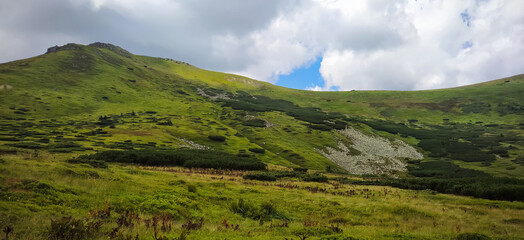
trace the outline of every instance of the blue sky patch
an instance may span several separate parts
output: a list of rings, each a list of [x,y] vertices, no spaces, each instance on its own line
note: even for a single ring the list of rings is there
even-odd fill
[[[468,10],[466,9],[467,10],[463,10],[465,11],[461,13],[461,17],[463,22],[466,23],[467,27],[470,27],[470,20],[471,18],[469,14],[468,15]]]
[[[465,49],[470,48],[474,45],[469,41],[467,41],[462,44],[462,49]]]
[[[321,62],[323,58],[319,57],[314,62],[309,65],[306,65],[300,68],[296,69],[291,73],[287,75],[279,75],[277,80],[276,85],[285,87],[289,88],[300,89],[305,89],[317,86],[324,87],[324,80],[321,75],[319,71]]]

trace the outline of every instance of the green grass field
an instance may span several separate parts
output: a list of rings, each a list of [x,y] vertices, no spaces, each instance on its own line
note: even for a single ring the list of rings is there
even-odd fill
[[[494,239],[522,239],[524,219],[524,203],[485,200],[441,194],[430,191],[414,191],[378,186],[361,186],[330,181],[326,183],[316,183],[302,182],[295,179],[284,179],[273,182],[265,182],[242,179],[243,171],[221,171],[189,169],[166,167],[143,167],[112,164],[106,169],[96,169],[86,165],[71,165],[54,156],[31,156],[20,154],[2,156],[2,195],[0,202],[1,225],[14,227],[13,239],[45,239],[47,234],[66,229],[67,223],[51,228],[51,220],[59,220],[64,216],[70,216],[88,223],[98,221],[102,223],[91,236],[97,239],[108,239],[110,234],[118,225],[118,219],[126,215],[133,225],[118,228],[119,239],[138,235],[140,239],[154,239],[154,228],[145,223],[155,216],[164,216],[171,228],[162,230],[160,222],[158,236],[167,236],[169,240],[180,236],[188,219],[196,223],[203,217],[203,223],[200,229],[190,230],[186,239],[300,239],[305,236],[309,239],[453,239],[465,233],[479,233]],[[267,216],[254,219],[235,211],[232,205],[237,204],[240,198],[255,210],[265,203],[272,209]],[[104,217],[98,216],[94,212],[107,210],[108,203],[111,207],[111,216]],[[140,219],[129,217],[129,211],[137,213]]]
[[[83,230],[81,238],[109,239],[155,239],[192,239],[482,239],[484,235],[493,239],[519,239],[524,228],[524,194],[524,121],[524,75],[456,88],[424,91],[373,91],[317,92],[289,89],[235,75],[209,71],[175,60],[133,55],[122,49],[102,44],[88,46],[69,44],[58,51],[27,59],[0,64],[0,146],[2,194],[0,215],[1,227],[14,227],[9,239],[43,239],[72,227]],[[242,179],[246,172],[235,170],[202,170],[105,162],[110,168],[94,168],[87,164],[71,164],[65,161],[82,155],[111,150],[173,151],[178,149],[194,149],[259,161],[268,165],[269,172],[280,169],[301,168],[329,176],[329,183],[304,182],[296,177],[267,182]],[[375,159],[387,169],[394,160],[399,167],[380,175],[356,175],[327,156],[329,151],[344,161]],[[409,159],[397,151],[403,143],[422,155],[420,159]],[[156,237],[151,222],[155,219],[172,225],[169,231],[159,223]],[[92,214],[111,205],[111,217]],[[360,134],[349,136],[343,129],[352,129]],[[376,152],[386,152],[392,155],[376,157]],[[441,193],[480,197],[476,198],[447,195]]]

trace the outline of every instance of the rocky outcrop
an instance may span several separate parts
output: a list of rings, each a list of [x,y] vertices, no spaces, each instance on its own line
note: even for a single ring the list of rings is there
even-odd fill
[[[93,47],[107,49],[116,53],[120,55],[125,57],[130,58],[132,54],[120,47],[112,44],[106,43],[96,42],[91,44],[90,44],[87,46]]]
[[[337,131],[353,143],[349,146],[346,146],[343,141],[339,141],[337,149],[329,147],[324,151],[318,151],[324,156],[345,169],[351,174],[362,175],[366,174],[375,175],[394,175],[398,172],[403,172],[407,170],[406,167],[405,159],[422,159],[424,156],[415,149],[399,139],[392,141],[384,137],[367,135],[352,128],[348,128]],[[351,151],[352,148],[357,151]],[[358,152],[358,154],[351,153]]]
[[[91,47],[107,49],[115,53],[125,57],[129,58],[133,55],[120,47],[107,43],[96,42],[91,44],[87,46]],[[63,46],[55,46],[48,48],[46,54],[53,53],[60,51],[67,50],[79,50],[83,48],[85,46],[78,44],[73,43],[69,43]]]
[[[55,46],[48,48],[46,54],[52,53],[64,50],[78,50],[82,49],[82,45],[77,44],[73,43],[69,43],[63,46]]]

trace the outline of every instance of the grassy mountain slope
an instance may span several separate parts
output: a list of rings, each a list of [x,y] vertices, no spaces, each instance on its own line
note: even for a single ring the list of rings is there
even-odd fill
[[[524,75],[458,88],[423,91],[373,91],[317,92],[288,89],[240,76],[204,70],[180,61],[135,55],[110,44],[96,43],[88,46],[73,44],[51,48],[47,54],[0,65],[0,227],[12,239],[280,239],[521,239],[524,220],[524,152],[523,131]],[[267,163],[267,171],[245,171],[265,167]],[[441,193],[471,196],[478,198],[454,196]]]
[[[457,128],[475,124],[479,127],[473,131],[486,131],[482,134],[503,134],[522,135],[521,125],[524,99],[520,93],[524,85],[524,75],[459,88],[425,91],[376,91],[316,92],[288,89],[234,75],[203,70],[185,63],[172,60],[133,55],[122,49],[108,44],[94,44],[90,46],[70,44],[41,56],[0,65],[0,84],[10,87],[0,91],[0,115],[4,117],[4,135],[9,136],[14,132],[11,125],[20,125],[18,130],[35,131],[47,136],[50,144],[65,140],[75,141],[75,134],[80,145],[97,150],[108,148],[103,143],[120,144],[125,141],[155,142],[166,147],[179,147],[187,145],[187,140],[233,154],[249,152],[249,148],[262,148],[266,150],[265,154],[253,154],[264,161],[289,166],[299,166],[323,170],[328,166],[337,171],[344,171],[320,154],[318,149],[337,148],[339,134],[329,129],[351,126],[392,139],[397,138],[416,145],[419,140],[402,133],[387,134],[387,130],[375,131],[369,128],[363,119],[384,120],[391,122],[407,124],[416,129],[445,125]],[[522,170],[521,165],[509,161],[523,154],[521,136],[517,140],[511,141],[510,158],[495,162],[497,167],[482,169],[493,173],[515,175]],[[42,132],[46,128],[44,120],[60,125],[60,133],[51,134]],[[485,124],[504,124],[513,126],[513,130],[483,130]],[[226,136],[227,141],[218,143],[207,138],[212,135]],[[107,133],[90,137],[84,135],[98,128]],[[98,121],[101,116],[109,116],[111,123],[104,125]],[[21,136],[20,142],[34,142],[32,136]],[[482,163],[472,164],[465,162],[464,166],[480,169]],[[482,147],[481,151],[490,151],[489,147]]]

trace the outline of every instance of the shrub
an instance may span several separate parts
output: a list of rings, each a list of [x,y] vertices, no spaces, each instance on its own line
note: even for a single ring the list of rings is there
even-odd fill
[[[519,156],[515,159],[511,161],[522,166],[524,166],[524,156]]]
[[[243,217],[249,217],[256,216],[257,214],[257,210],[255,206],[241,198],[242,199],[238,199],[236,202],[232,202],[230,205],[231,210],[236,213],[241,215]]]
[[[333,130],[333,127],[327,125],[321,124],[309,124],[308,127],[310,127],[312,129],[323,131],[328,131]]]
[[[301,167],[300,167],[293,168],[293,171],[300,172],[306,172],[309,170],[307,168]]]
[[[68,217],[63,217],[59,219],[52,220],[49,228],[48,229],[48,239],[53,240],[80,240],[92,238],[96,236],[100,232],[100,228],[103,222],[99,221],[91,221],[83,219],[76,219],[70,216]]]
[[[328,180],[329,179],[325,176],[320,174],[310,174],[306,175],[301,178],[303,181],[312,182],[327,182]]]
[[[524,180],[509,178],[498,178],[487,176],[483,177],[448,178],[445,179],[437,178],[416,178],[394,179],[384,179],[364,181],[356,180],[345,180],[337,179],[338,181],[355,184],[366,185],[383,185],[406,189],[419,190],[423,190],[427,189],[443,193],[460,195],[495,200],[518,201],[524,201]]]
[[[96,160],[80,158],[75,158],[67,160],[68,163],[73,164],[88,164],[95,168],[106,168],[108,167],[106,162],[101,160]]]
[[[457,240],[490,240],[491,238],[483,234],[477,233],[461,233],[454,239]]]
[[[268,172],[255,172],[253,173],[249,173],[244,175],[243,178],[246,179],[251,180],[270,181],[276,181],[277,179],[274,175]]]
[[[296,105],[289,101],[278,99],[273,99],[265,96],[257,95],[253,96],[245,92],[239,91],[235,94],[234,99],[227,100],[223,100],[224,106],[239,110],[259,112],[274,111],[282,112],[297,119],[311,123],[318,124],[324,124],[325,120],[332,120],[344,118],[343,114],[337,113],[326,113],[317,108],[307,107],[301,107]]]
[[[265,153],[265,149],[261,148],[249,148],[249,150],[250,152],[263,154]]]
[[[205,168],[226,169],[249,170],[264,170],[267,166],[259,160],[254,158],[241,157],[230,154],[214,151],[188,149],[184,149],[164,151],[158,151],[147,149],[145,150],[129,150],[121,151],[113,150],[100,152],[95,154],[79,156],[75,161],[98,160],[108,162],[113,162],[128,163],[153,166],[181,166],[189,168]]]
[[[303,181],[318,182],[326,182],[329,180],[326,176],[319,174],[308,174],[307,172],[293,171],[267,171],[263,172],[251,172],[243,176],[244,179],[254,180],[267,181],[275,181],[282,178],[297,178]]]
[[[4,145],[9,146],[20,148],[35,149],[40,149],[45,147],[45,145],[43,145],[33,142],[18,142],[20,143],[6,144]]]
[[[224,142],[226,139],[226,137],[218,135],[211,135],[207,137],[209,138],[207,139],[213,140],[211,141]]]
[[[242,122],[242,125],[256,127],[266,127],[266,121],[265,121],[261,119],[251,119]]]
[[[256,220],[269,220],[272,218],[277,216],[277,210],[272,202],[264,202],[257,206],[241,198],[236,201],[233,201],[230,205],[230,209],[234,212],[240,215],[245,218],[250,218]]]

